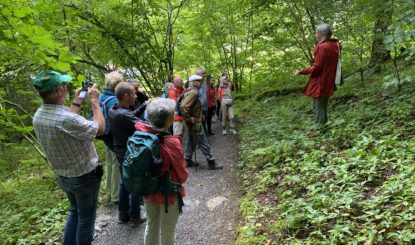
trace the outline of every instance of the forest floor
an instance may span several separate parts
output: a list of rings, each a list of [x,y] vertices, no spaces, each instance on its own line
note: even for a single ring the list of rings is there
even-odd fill
[[[197,161],[203,165],[197,169],[193,168],[189,168],[189,177],[187,181],[184,185],[187,195],[184,199],[185,205],[176,227],[176,244],[233,244],[236,236],[235,230],[238,226],[238,200],[241,194],[241,187],[237,174],[237,149],[238,139],[237,135],[222,135],[220,123],[215,121],[213,124],[215,135],[208,137],[212,152],[218,163],[224,165],[224,169],[214,171],[205,169],[206,161],[200,150],[197,150]],[[96,237],[93,244],[144,244],[144,239],[145,223],[137,227],[133,228],[126,224],[118,224],[117,219],[118,215],[117,206],[108,207],[104,205],[98,209],[96,228]]]

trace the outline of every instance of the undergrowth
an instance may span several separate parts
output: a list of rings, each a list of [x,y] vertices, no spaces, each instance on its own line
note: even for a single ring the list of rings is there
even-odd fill
[[[0,190],[0,244],[60,244],[63,236],[63,229],[69,208],[69,203],[64,192],[59,187],[56,182],[56,176],[50,169],[45,161],[39,157],[30,145],[26,141],[19,144],[8,144],[6,148],[1,150],[0,165],[0,175],[1,179]],[[104,159],[103,149],[103,145],[101,141],[96,141],[97,148],[100,159]],[[105,185],[105,176],[101,184],[101,191]],[[105,198],[105,193],[100,193],[100,199]]]
[[[314,125],[310,98],[298,94],[270,97],[260,101],[246,100],[236,104],[237,114],[242,126],[240,130],[241,142],[239,147],[241,176],[247,194],[242,198],[240,209],[244,224],[239,231],[237,244],[407,244],[415,242],[415,137],[415,98],[413,84],[407,84],[399,92],[395,89],[384,89],[378,77],[371,77],[372,81],[363,85],[353,81],[340,89],[329,101],[329,123],[324,128]]]

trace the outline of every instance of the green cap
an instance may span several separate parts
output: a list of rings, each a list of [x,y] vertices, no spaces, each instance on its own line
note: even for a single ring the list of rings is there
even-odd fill
[[[41,93],[47,92],[58,86],[60,84],[70,82],[72,79],[72,77],[68,75],[63,75],[58,72],[48,70],[50,71],[41,71],[35,78],[33,82],[34,85],[37,90]]]

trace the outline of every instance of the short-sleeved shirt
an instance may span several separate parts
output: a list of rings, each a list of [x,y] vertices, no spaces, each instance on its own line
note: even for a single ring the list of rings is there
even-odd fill
[[[34,131],[40,144],[43,148],[54,172],[60,176],[69,177],[77,177],[88,173],[95,169],[98,165],[98,156],[93,142],[98,130],[98,125],[95,121],[90,121],[75,113],[70,112],[67,107],[62,105],[44,104],[36,111],[33,120]]]

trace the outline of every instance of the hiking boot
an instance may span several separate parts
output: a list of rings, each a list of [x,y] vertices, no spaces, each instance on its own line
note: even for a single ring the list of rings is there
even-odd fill
[[[236,130],[232,128],[230,130],[231,135],[232,134],[237,134]]]
[[[208,164],[208,165],[207,169],[210,170],[216,170],[223,169],[223,166],[218,166],[215,161],[214,159],[212,160],[207,160]]]
[[[190,159],[186,159],[186,167],[189,167],[187,168],[192,167],[198,167],[199,165],[199,163],[195,162],[194,162]]]
[[[227,133],[226,129],[225,128],[222,132],[223,135],[226,135]]]
[[[118,219],[118,223],[120,224],[124,224],[128,223],[129,219],[130,221],[130,216],[128,215],[119,214]]]
[[[144,213],[142,209],[139,216],[141,217],[137,218],[131,218],[129,226],[133,228],[137,227],[141,224],[146,222],[147,218],[145,213]]]

